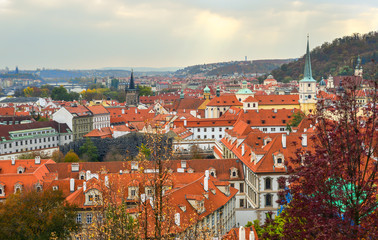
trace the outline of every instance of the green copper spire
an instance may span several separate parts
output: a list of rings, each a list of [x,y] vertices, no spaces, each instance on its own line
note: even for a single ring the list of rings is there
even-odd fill
[[[184,99],[184,95],[185,97],[183,89],[181,89],[180,99]]]
[[[307,46],[305,60],[304,74],[304,78],[300,81],[303,82],[310,82],[315,81],[312,76],[311,63],[310,57],[309,44],[309,36],[307,36]]]

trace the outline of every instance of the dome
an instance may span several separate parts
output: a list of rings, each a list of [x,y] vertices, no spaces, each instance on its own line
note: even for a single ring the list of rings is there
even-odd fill
[[[319,83],[320,86],[326,86],[326,83],[323,78],[322,79]]]
[[[238,90],[239,91],[235,94],[253,94],[253,93],[250,89],[246,88]]]
[[[204,93],[210,93],[210,89],[207,85],[204,89]]]
[[[245,80],[241,83],[244,85],[248,84],[247,83],[247,81]]]
[[[272,75],[268,75],[267,79],[274,79]]]

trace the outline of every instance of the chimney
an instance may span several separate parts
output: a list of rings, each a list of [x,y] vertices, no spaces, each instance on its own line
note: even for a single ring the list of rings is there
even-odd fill
[[[135,114],[137,114],[138,113],[138,109],[136,107],[135,109]]]
[[[242,226],[240,226],[239,229],[239,240],[246,240],[245,235],[245,228]]]
[[[11,164],[14,165],[15,165],[15,161],[16,161],[14,156],[12,156],[11,159]]]
[[[249,234],[249,240],[255,240],[255,235],[253,230],[251,226],[251,230]]]
[[[187,120],[184,120],[184,126],[187,126]]]
[[[75,190],[75,180],[76,179],[72,178],[70,180],[70,192],[74,192]]]
[[[304,128],[304,132],[307,132],[307,128]]]
[[[205,176],[204,179],[204,189],[207,193],[208,189],[208,182],[209,178]]]
[[[277,113],[277,109],[273,109],[273,112],[276,113]]]
[[[37,165],[41,163],[41,161],[40,156],[36,156],[35,159],[35,164]]]
[[[91,172],[92,171],[88,170],[86,172],[86,181],[89,181],[91,177]]]
[[[83,184],[83,192],[87,191],[86,190],[86,181],[84,181]]]
[[[303,147],[307,147],[307,134],[302,134],[302,145]]]
[[[285,148],[286,148],[286,134],[282,134],[282,147]]]
[[[122,109],[122,114],[125,114],[125,109]]]
[[[105,182],[105,186],[109,188],[109,180],[107,175],[106,175],[104,180]]]
[[[187,166],[186,161],[185,160],[181,160],[181,168],[185,169]]]
[[[175,224],[178,226],[180,226],[180,213],[175,213]]]

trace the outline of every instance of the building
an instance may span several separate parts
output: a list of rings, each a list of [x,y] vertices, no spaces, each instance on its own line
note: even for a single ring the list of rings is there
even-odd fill
[[[205,118],[218,118],[228,111],[231,107],[242,108],[243,104],[238,100],[234,94],[227,94],[217,97],[213,98],[207,105],[205,111]]]
[[[73,134],[73,141],[83,138],[82,137],[86,134],[93,130],[93,113],[89,109],[84,106],[78,105],[77,107],[76,105],[71,107],[63,107],[53,114],[53,120],[62,123],[66,123],[71,130]]]
[[[25,124],[9,125],[0,125],[0,135],[1,139],[0,144],[0,160],[5,159],[9,159],[9,154],[20,154],[33,151],[43,151],[48,152],[50,148],[56,150],[58,146],[70,143],[73,139],[72,133],[67,124],[63,124],[53,121],[49,121],[47,122],[37,122]]]
[[[98,129],[108,127],[110,127],[110,114],[109,112],[104,106],[100,105],[95,105],[93,106],[88,106],[87,108],[92,112],[93,116],[93,129]]]

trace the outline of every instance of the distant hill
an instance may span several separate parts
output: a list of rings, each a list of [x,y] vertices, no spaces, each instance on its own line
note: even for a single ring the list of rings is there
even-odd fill
[[[313,75],[314,78],[319,81],[322,77],[326,78],[330,73],[334,76],[343,75],[352,75],[359,55],[361,58],[361,63],[364,69],[369,69],[372,64],[371,60],[374,59],[375,63],[378,61],[378,32],[371,32],[366,34],[354,34],[351,36],[347,36],[333,40],[331,44],[327,42],[315,48],[310,52]],[[291,79],[299,80],[303,77],[304,65],[304,56],[295,61],[285,64],[270,72],[278,81],[287,81]],[[363,77],[368,78],[369,71],[363,71],[366,75]]]
[[[237,61],[223,62],[208,64],[189,66],[183,69],[181,69],[175,72],[175,75],[181,76],[188,75],[203,74],[207,76],[215,76],[230,75],[234,75],[234,73],[241,74],[254,74],[258,73],[260,74],[267,73],[276,68],[281,66],[282,64],[291,62],[294,59],[275,59],[273,60],[265,60],[243,61]]]

